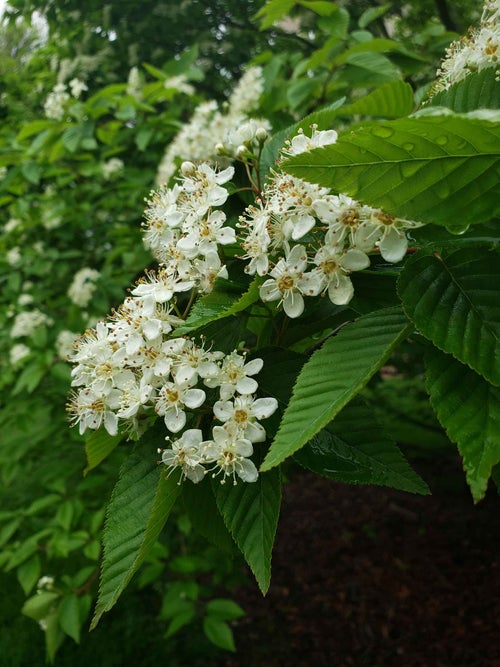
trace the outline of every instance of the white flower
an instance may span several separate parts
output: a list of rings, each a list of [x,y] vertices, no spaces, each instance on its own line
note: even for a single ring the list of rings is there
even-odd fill
[[[322,285],[322,289],[327,290],[330,300],[337,305],[343,305],[348,303],[352,298],[354,294],[354,289],[351,281],[347,274],[354,270],[361,270],[368,267],[370,263],[368,256],[360,250],[353,248],[343,252],[338,247],[325,245],[321,247],[317,252],[313,261],[318,267],[318,274],[321,275]]]
[[[305,273],[307,266],[307,256],[304,246],[298,245],[293,247],[286,259],[281,259],[270,273],[272,278],[265,281],[260,288],[260,295],[263,302],[280,300],[287,315],[291,318],[298,318],[304,310],[303,294],[315,297],[321,290],[321,278],[315,273]]]
[[[79,98],[82,92],[88,90],[87,85],[82,81],[77,78],[73,78],[69,83],[70,91],[72,96],[77,99]]]
[[[191,480],[192,482],[197,483],[202,480],[206,472],[204,467],[201,464],[202,457],[201,453],[202,439],[202,431],[198,429],[188,429],[183,433],[181,437],[171,442],[171,448],[164,449],[162,453],[162,463],[168,467],[169,473],[176,468],[181,468],[183,477]]]
[[[124,167],[124,163],[120,158],[113,157],[103,163],[102,168],[102,173],[105,180],[109,180],[113,174],[120,172]]]
[[[164,303],[171,300],[175,293],[190,290],[195,284],[191,281],[183,281],[173,274],[168,272],[164,269],[160,269],[157,273],[150,271],[146,273],[146,277],[140,280],[137,285],[131,292],[135,296],[144,297],[148,297],[157,303]]]
[[[38,309],[33,309],[35,310],[20,313],[16,315],[10,334],[11,338],[29,337],[40,327],[45,325],[50,326],[53,324],[53,320]]]
[[[183,408],[195,409],[200,407],[205,400],[206,396],[205,392],[200,389],[192,388],[191,384],[186,382],[180,383],[176,379],[172,382],[166,382],[159,391],[156,399],[155,408],[157,414],[164,417],[164,421],[167,429],[173,433],[180,431],[186,425],[186,415]]]
[[[286,147],[283,151],[284,154],[292,156],[300,154],[314,149],[320,147],[336,143],[338,136],[335,130],[317,131],[317,125],[312,125],[311,128],[312,132],[310,138],[305,134],[302,129],[299,129],[298,134],[286,143]]]
[[[258,421],[269,417],[275,412],[278,406],[277,399],[270,397],[256,399],[252,396],[248,395],[241,396],[236,396],[233,401],[217,401],[214,405],[213,411],[216,418],[228,425],[228,429],[232,426],[238,429],[243,435],[243,437],[253,442],[265,442],[266,434],[264,429]]]
[[[83,308],[88,305],[96,289],[96,282],[100,276],[99,271],[86,267],[81,269],[74,275],[73,280],[68,289],[67,293],[71,301],[77,305]]]
[[[235,350],[229,354],[223,359],[218,376],[205,381],[206,386],[213,388],[219,386],[220,390],[220,400],[225,401],[233,397],[236,391],[240,394],[252,394],[256,392],[258,384],[251,376],[255,375],[260,372],[263,366],[263,360],[259,358],[254,359],[249,362],[245,363],[245,357]]]
[[[58,83],[48,95],[44,105],[45,114],[47,118],[57,120],[62,120],[66,108],[66,104],[70,98],[70,95],[66,92],[66,88],[64,84]]]
[[[118,430],[118,418],[114,410],[119,407],[120,391],[114,390],[105,397],[88,388],[83,388],[77,393],[75,393],[69,406],[72,424],[79,424],[79,431],[82,435],[87,429],[98,430],[102,424],[110,435],[116,435]]]
[[[245,482],[255,482],[258,478],[258,472],[254,464],[249,458],[253,453],[252,443],[247,439],[242,437],[237,430],[221,426],[215,426],[212,431],[213,440],[203,442],[203,458],[205,463],[215,463],[215,468],[219,470],[211,476],[215,477],[222,472],[221,484],[225,483],[227,477],[233,477],[233,484],[236,484],[236,474]]]
[[[10,349],[9,355],[10,357],[10,362],[13,366],[17,364],[30,354],[31,351],[29,347],[23,344],[14,344]]]
[[[6,257],[7,263],[11,266],[17,266],[20,262],[22,257],[20,249],[18,246],[14,246],[6,253]]]
[[[66,360],[71,355],[74,350],[74,344],[78,337],[78,335],[68,330],[61,330],[58,334],[55,343],[55,347],[58,355],[60,359]]]

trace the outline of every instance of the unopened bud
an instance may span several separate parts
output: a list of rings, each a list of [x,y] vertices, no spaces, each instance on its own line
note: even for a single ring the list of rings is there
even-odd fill
[[[215,146],[215,150],[216,154],[224,154],[226,151],[224,144],[220,143],[217,143]]]
[[[183,175],[186,176],[192,175],[196,170],[195,166],[192,162],[188,161],[184,161],[181,165],[180,169]]]
[[[255,133],[256,138],[259,143],[263,143],[267,138],[268,134],[265,128],[263,127],[259,127],[256,131],[256,135]]]
[[[236,152],[236,156],[238,157],[242,157],[248,154],[248,149],[245,145],[241,145],[237,147]]]

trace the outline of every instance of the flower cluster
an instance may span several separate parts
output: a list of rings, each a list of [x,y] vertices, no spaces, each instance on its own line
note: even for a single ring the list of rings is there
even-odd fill
[[[398,262],[403,258],[408,246],[406,231],[421,224],[391,216],[378,209],[363,205],[343,194],[333,195],[329,190],[277,170],[265,186],[260,201],[247,208],[239,223],[242,233],[242,244],[247,262],[246,273],[268,277],[259,290],[263,301],[279,301],[287,315],[292,318],[300,316],[304,309],[304,297],[327,293],[332,303],[339,305],[348,304],[354,293],[349,273],[367,268],[370,263],[368,253],[378,251],[387,262]],[[319,131],[313,126],[310,137],[301,131],[287,143],[283,152],[284,156],[295,155],[311,149],[335,143],[338,135],[333,130]]]
[[[96,289],[96,282],[100,276],[100,273],[95,269],[84,267],[75,274],[72,282],[68,289],[67,293],[71,301],[75,304],[84,307],[89,303]]]
[[[66,109],[67,103],[70,98],[70,96],[66,89],[65,83],[58,83],[48,95],[44,104],[44,110],[47,118],[57,120],[62,120]]]
[[[76,364],[72,371],[72,386],[77,387],[68,406],[73,422],[79,425],[80,433],[103,426],[112,435],[116,434],[120,423],[124,429],[139,435],[149,414],[162,417],[168,433],[177,434],[185,429],[190,414],[195,415],[199,423],[205,415],[214,416],[221,423],[212,428],[212,438],[203,442],[201,429],[188,429],[163,452],[162,460],[171,468],[180,467],[184,476],[197,483],[209,468],[224,478],[237,475],[246,481],[255,481],[257,475],[255,466],[249,459],[253,452],[253,443],[265,440],[266,435],[260,421],[269,416],[278,408],[275,398],[254,398],[258,385],[253,377],[262,369],[262,359],[245,360],[245,355],[236,350],[228,354],[210,350],[188,338],[168,336],[182,321],[172,313],[172,303],[166,305],[151,294],[142,296],[134,289],[135,296],[129,297],[107,322],[100,322],[77,342],[73,360]],[[217,399],[211,404],[207,396],[208,390],[217,390]]]
[[[227,167],[234,158],[240,146],[254,141],[257,132],[260,128],[269,129],[269,123],[263,119],[255,119],[248,116],[257,108],[259,99],[263,91],[262,69],[254,66],[246,71],[230,96],[224,112],[220,111],[215,101],[204,102],[196,108],[190,122],[185,125],[169,145],[158,169],[157,182],[161,184],[168,183],[176,170],[176,158],[195,162],[212,161]]]
[[[35,309],[31,311],[25,311],[17,314],[14,321],[10,334],[11,338],[31,337],[37,328],[43,326],[50,326],[53,324],[53,320],[39,309]]]
[[[222,171],[213,168],[205,162],[196,167],[193,163],[187,162],[182,165],[183,178],[172,187],[163,186],[152,193],[145,212],[144,241],[161,265],[159,274],[149,274],[144,281],[136,290],[135,294],[142,296],[149,294],[163,294],[162,301],[168,301],[174,292],[191,290],[195,286],[202,292],[210,292],[216,277],[228,277],[218,253],[218,246],[236,243],[235,230],[226,225],[226,216],[224,212],[214,208],[224,205],[229,194],[224,186],[234,175],[234,167],[229,167]]]
[[[469,34],[458,41],[452,43],[448,49],[446,57],[437,73],[439,78],[433,88],[434,93],[440,90],[447,89],[453,84],[465,78],[468,74],[492,67],[498,70],[500,62],[500,0],[485,0],[480,26],[469,30]]]

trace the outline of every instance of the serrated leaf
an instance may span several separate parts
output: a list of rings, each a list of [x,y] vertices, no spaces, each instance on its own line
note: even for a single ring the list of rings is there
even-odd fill
[[[475,503],[484,497],[493,466],[500,462],[500,388],[492,386],[482,377],[447,354],[433,348],[426,351],[426,383],[432,406],[451,440],[457,443],[463,462],[465,472]]]
[[[228,624],[218,618],[211,616],[206,616],[203,620],[203,629],[206,636],[212,643],[222,649],[234,652],[236,648],[234,643],[234,639],[232,631]]]
[[[270,583],[271,555],[275,537],[281,501],[281,483],[280,472],[278,469],[265,474],[260,474],[257,481],[253,483],[220,484],[216,479],[213,484],[217,505],[227,527],[253,573],[262,592],[266,593]]]
[[[500,301],[497,296],[500,283],[500,265],[498,252],[467,247],[442,256],[430,251],[421,251],[408,260],[398,280],[398,289],[405,311],[423,335],[444,351],[451,354],[469,366],[495,385],[500,385]]]
[[[74,594],[70,594],[65,596],[62,600],[58,610],[58,617],[60,628],[78,644],[80,641],[80,629],[81,625],[80,612],[80,606],[78,597]]]
[[[303,446],[332,420],[340,411],[364,386],[386,360],[396,345],[413,329],[399,307],[374,311],[362,316],[353,323],[345,326],[336,336],[329,339],[315,352],[304,366],[296,382],[290,402],[284,414],[279,430],[260,470],[267,470],[280,463]]]
[[[346,57],[345,62],[347,66],[344,72],[344,77],[349,81],[359,85],[364,84],[368,86],[385,83],[392,80],[400,78],[400,71],[394,63],[381,53],[375,51],[371,52],[365,50],[352,53]]]
[[[87,461],[87,466],[84,471],[84,475],[101,463],[116,447],[124,437],[120,434],[113,436],[109,435],[104,429],[100,429],[93,432],[85,443],[85,449]]]
[[[431,99],[429,103],[430,106],[440,106],[449,108],[458,113],[464,113],[481,108],[485,108],[496,109],[500,108],[500,82],[496,77],[496,67],[490,67],[478,72],[469,74],[462,80],[454,84],[448,89],[435,94]]]
[[[212,292],[198,299],[193,307],[191,312],[183,325],[176,329],[176,336],[183,336],[215,321],[237,314],[251,305],[259,299],[259,287],[262,281],[259,277],[255,277],[245,293],[241,294],[216,289]]]
[[[500,144],[500,122],[455,114],[450,112],[367,124],[342,134],[337,143],[292,157],[283,164],[283,168],[294,175],[347,194],[367,204],[382,208],[387,212],[404,218],[439,224],[461,231],[469,224],[483,222],[500,213],[500,201],[497,195],[500,155],[496,147]]]
[[[156,461],[156,450],[158,443],[162,441],[163,425],[159,425],[146,433],[138,442],[133,452],[123,464],[118,482],[114,490],[108,507],[103,539],[104,552],[99,593],[91,629],[95,628],[102,614],[112,608],[130,580],[141,564],[158,537],[180,492],[177,477],[172,475],[165,479],[164,474],[160,474]]]
[[[375,418],[372,411],[363,401],[355,399],[348,404],[325,429],[321,431],[303,448],[294,456],[300,464],[318,474],[349,484],[371,484],[388,486],[415,493],[425,494],[429,493],[428,487],[409,465],[397,446],[386,434]]]
[[[398,118],[409,115],[414,110],[414,105],[413,90],[409,84],[398,79],[384,84],[383,84],[368,95],[357,100],[341,110],[341,115],[363,115],[388,118]]]

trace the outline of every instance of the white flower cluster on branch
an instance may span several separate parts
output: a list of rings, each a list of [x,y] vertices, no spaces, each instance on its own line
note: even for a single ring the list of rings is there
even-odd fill
[[[458,41],[453,42],[447,50],[447,54],[437,73],[438,78],[432,90],[433,93],[449,88],[453,84],[463,79],[472,72],[479,72],[487,68],[494,67],[497,71],[500,64],[500,0],[485,0],[481,21],[479,27],[470,29],[468,35],[463,37]]]

